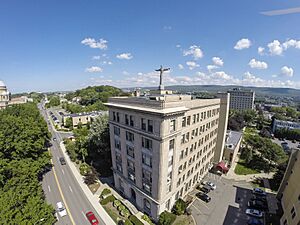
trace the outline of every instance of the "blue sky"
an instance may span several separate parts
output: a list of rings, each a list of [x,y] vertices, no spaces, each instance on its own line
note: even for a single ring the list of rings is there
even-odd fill
[[[35,91],[74,90],[87,86],[107,84],[123,87],[157,86],[159,75],[153,71],[161,65],[172,68],[170,72],[165,74],[164,81],[165,85],[186,84],[232,84],[262,86],[291,87],[300,88],[300,11],[300,2],[288,0],[246,0],[174,1],[143,1],[139,0],[117,1],[102,1],[98,0],[80,1],[60,1],[56,0],[46,1],[21,1],[9,0],[1,2],[0,13],[0,80],[4,81],[11,92]],[[286,10],[278,12],[272,10]]]

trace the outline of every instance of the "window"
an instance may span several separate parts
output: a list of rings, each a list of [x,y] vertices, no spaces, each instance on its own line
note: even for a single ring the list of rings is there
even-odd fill
[[[176,124],[176,120],[174,119],[170,121],[170,132],[174,132],[176,128],[175,126]]]
[[[141,129],[145,131],[146,131],[146,119],[142,118],[141,119]]]
[[[129,119],[127,114],[125,114],[125,124],[128,125],[129,125]]]
[[[184,133],[181,137],[181,144],[184,144],[185,142],[185,135]]]
[[[186,118],[187,117],[183,117],[182,120],[182,127],[186,127],[186,121],[187,123]]]
[[[120,122],[119,112],[117,112],[116,115],[116,121],[119,122]]]
[[[152,168],[152,157],[148,155],[144,154],[142,154],[142,163]]]
[[[142,137],[142,147],[148,149],[148,150],[152,150],[152,140],[148,139],[144,137]]]
[[[117,170],[122,173],[122,167],[121,163],[118,163],[117,161],[116,166]]]
[[[296,212],[294,206],[291,210],[292,219],[294,219],[296,215]]]
[[[175,146],[175,139],[173,139],[169,141],[169,151],[173,151]]]
[[[133,158],[134,158],[135,154],[134,156],[134,148],[132,146],[126,145],[127,155],[128,155]]]
[[[190,125],[191,120],[191,116],[188,116],[187,119],[187,125]]]
[[[117,113],[113,112],[113,121],[116,121],[116,114]]]
[[[134,134],[128,131],[126,131],[126,140],[130,142],[134,142]]]
[[[143,182],[143,190],[149,193],[150,195],[152,190],[151,184],[148,184]]]
[[[196,114],[194,114],[193,117],[193,124],[197,123],[196,122]]]
[[[148,120],[148,132],[154,133],[153,132],[153,120]]]
[[[120,128],[115,126],[114,127],[114,134],[119,137],[120,137]]]
[[[135,167],[134,162],[133,162],[129,160],[127,161],[128,171],[128,177],[131,181],[135,182]]]
[[[134,117],[132,116],[130,116],[130,126],[132,126],[133,128],[134,124]]]
[[[178,158],[183,159],[184,155],[184,150],[181,150],[180,157]]]
[[[144,199],[144,210],[149,211],[147,212],[151,212],[151,206],[150,202],[146,199]]]
[[[142,173],[143,182],[150,184],[152,184],[152,173],[144,169],[143,168]]]
[[[166,203],[166,207],[169,211],[170,209],[170,198]]]
[[[119,150],[121,150],[121,145],[120,140],[116,139],[114,140],[115,142],[115,148]]]
[[[116,161],[120,163],[122,162],[122,159],[121,154],[117,153],[116,153],[115,157],[116,155]]]

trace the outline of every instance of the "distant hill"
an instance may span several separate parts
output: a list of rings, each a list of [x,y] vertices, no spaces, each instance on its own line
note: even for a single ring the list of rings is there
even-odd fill
[[[179,85],[175,85],[173,86],[167,86],[166,88],[171,90],[175,90],[181,92],[213,92],[211,93],[223,92],[227,91],[229,89],[236,88],[240,88],[251,89],[255,91],[256,95],[263,96],[274,96],[283,97],[281,96],[290,97],[296,97],[300,98],[300,91],[299,89],[287,88],[281,88],[261,87],[248,87],[229,85]],[[147,89],[154,89],[157,87],[151,87]]]

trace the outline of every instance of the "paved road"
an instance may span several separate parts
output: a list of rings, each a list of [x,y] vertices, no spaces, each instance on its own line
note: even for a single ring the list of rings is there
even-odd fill
[[[59,146],[59,144],[63,139],[62,135],[58,132],[55,132],[49,124],[48,125],[49,131],[51,132],[52,138],[56,137],[56,141],[52,141],[52,145],[50,149],[52,156],[52,162],[54,166],[52,170],[46,174],[43,180],[43,189],[46,196],[46,200],[50,203],[55,207],[56,202],[60,201],[65,203],[68,209],[68,216],[62,218],[58,216],[58,220],[56,224],[61,225],[71,224],[86,225],[90,224],[86,218],[85,213],[89,211],[93,211],[101,224],[105,224],[102,220],[100,216],[95,210],[88,200],[78,184],[68,165],[60,165],[59,158],[63,156],[63,154]],[[42,114],[47,121],[47,116],[45,110],[42,109],[40,104],[39,107]],[[65,138],[69,134],[63,134]]]

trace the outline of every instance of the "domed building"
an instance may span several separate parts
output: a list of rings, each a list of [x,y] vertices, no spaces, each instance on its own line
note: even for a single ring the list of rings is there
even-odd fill
[[[6,108],[6,107],[8,104],[10,100],[10,95],[9,91],[8,91],[6,86],[3,81],[0,80],[0,110]]]

